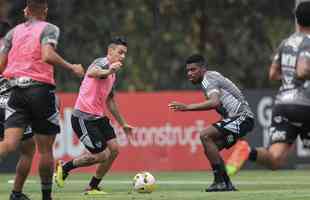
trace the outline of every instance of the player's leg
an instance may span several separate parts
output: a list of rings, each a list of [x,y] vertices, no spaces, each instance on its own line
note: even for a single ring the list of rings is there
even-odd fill
[[[243,159],[253,161],[266,167],[273,170],[280,168],[285,162],[287,158],[292,145],[295,141],[297,137],[298,133],[302,133],[303,131],[301,126],[291,122],[288,118],[293,119],[298,122],[297,124],[303,124],[303,116],[306,116],[308,112],[306,113],[307,109],[296,109],[290,110],[291,108],[285,105],[276,105],[273,109],[272,119],[271,123],[270,132],[270,138],[271,146],[268,148],[259,147],[261,148],[250,148],[250,150],[245,157],[239,157],[239,159]],[[241,167],[236,166],[233,170],[238,170],[231,174],[235,174]],[[302,119],[298,119],[299,116]],[[233,152],[233,154],[237,152]]]
[[[36,86],[25,89],[26,98],[29,99],[27,106],[31,113],[29,117],[31,120],[31,125],[34,133],[34,137],[37,147],[38,153],[40,154],[39,167],[39,171],[41,182],[42,200],[52,200],[52,191],[54,164],[53,145],[57,134],[60,133],[59,114],[59,108],[55,93],[54,94],[55,86],[42,84]]]
[[[15,88],[13,89],[12,90],[11,95],[5,108],[5,119],[4,128],[5,128],[3,140],[0,143],[0,163],[3,158],[10,152],[14,151],[19,145],[23,135],[25,129],[27,124],[29,124],[29,120],[28,122],[26,116],[27,112],[25,109],[25,102],[23,98],[23,94],[17,89]]]
[[[52,199],[51,195],[52,191],[52,180],[54,168],[53,146],[56,135],[47,135],[35,134],[35,139],[40,156],[39,167],[39,171],[41,182],[42,199],[45,200],[50,200]]]
[[[10,196],[10,200],[28,200],[29,198],[22,192],[24,184],[27,178],[31,168],[32,161],[35,151],[35,145],[34,141],[32,137],[25,139],[21,142],[20,149],[20,155],[19,160],[16,167],[16,172],[13,189],[11,194]]]
[[[229,176],[233,176],[234,175],[241,169],[245,162],[247,160],[251,149],[247,141],[243,139],[241,139],[233,146],[233,150],[226,162],[226,169]]]
[[[71,120],[72,127],[75,133],[88,151],[90,152],[79,157],[75,158],[68,162],[63,165],[61,161],[58,162],[55,180],[59,187],[64,187],[64,182],[68,175],[70,171],[76,168],[81,167],[90,166],[94,164],[103,162],[109,159],[111,153],[107,145],[104,135],[103,131],[101,129],[101,124],[106,123],[101,119],[91,120],[87,120],[83,118],[72,115]]]
[[[206,191],[208,192],[219,191],[228,191],[227,188],[227,183],[231,182],[226,172],[225,166],[222,158],[221,157],[219,152],[220,150],[217,145],[218,141],[222,140],[223,139],[223,135],[222,134],[218,129],[213,126],[209,126],[207,129],[203,130],[200,137],[203,145],[205,154],[209,161],[213,170],[214,177],[214,181],[211,185]]]
[[[2,141],[0,141],[0,163],[6,157],[8,153],[15,151],[18,146],[19,146],[23,133],[24,129],[22,128],[7,128],[4,133],[4,137]]]
[[[103,162],[109,159],[110,153],[111,155],[109,148],[104,148],[106,149],[98,153],[87,153],[83,155],[73,159],[69,161],[64,164],[60,161],[57,163],[57,167],[55,176],[55,180],[58,187],[64,187],[64,182],[67,177],[72,170],[81,167],[85,167],[93,165],[99,163]]]
[[[241,114],[243,115],[236,116],[232,118],[226,118],[221,121],[217,123],[213,124],[214,134],[217,129],[217,138],[213,139],[218,143],[216,143],[219,150],[223,147],[227,149],[231,147],[239,140],[252,130],[254,126],[254,119],[246,113]],[[224,163],[222,158],[220,163],[212,163],[214,162],[218,162],[218,160],[210,161],[216,178],[216,172],[220,173],[221,179],[225,181],[226,186],[223,190],[220,186],[225,184],[215,184],[218,182],[222,182],[215,179],[214,183],[206,191],[232,191],[236,190],[229,179]],[[206,141],[202,142],[205,146]],[[219,154],[218,155],[220,158]]]
[[[89,184],[88,190],[96,189],[100,188],[98,186],[102,179],[108,171],[111,168],[112,164],[117,157],[119,153],[119,146],[117,141],[115,132],[113,128],[110,123],[110,121],[107,117],[103,117],[97,127],[103,134],[100,134],[104,137],[100,139],[103,141],[106,141],[107,146],[111,153],[109,157],[106,161],[100,163],[97,167],[96,174],[92,178]]]
[[[249,155],[249,160],[253,161],[266,167],[273,170],[279,169],[280,167],[284,165],[295,141],[299,133],[302,141],[307,137],[309,130],[309,114],[310,108],[309,106],[287,105],[276,105],[273,110],[272,122],[270,130],[271,138],[271,145],[268,149],[264,148],[253,148]]]
[[[117,142],[116,138],[113,139],[109,140],[107,143],[108,149],[109,149],[111,153],[108,159],[103,162],[99,163],[99,164],[97,167],[95,176],[92,177],[89,183],[89,185],[87,189],[86,190],[88,194],[90,194],[95,191],[92,190],[99,190],[100,192],[99,185],[102,179],[110,169],[114,161],[117,157],[119,153],[119,146]]]
[[[292,144],[284,143],[274,143],[268,148],[253,148],[250,153],[249,156],[249,161],[253,161],[266,167],[270,169],[274,170],[278,169],[285,164],[287,158],[289,153],[291,150]]]

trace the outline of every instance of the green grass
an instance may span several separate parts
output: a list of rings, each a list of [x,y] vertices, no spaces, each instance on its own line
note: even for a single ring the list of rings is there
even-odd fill
[[[111,173],[105,179],[106,182],[104,186],[109,195],[96,197],[88,197],[83,195],[83,190],[87,184],[92,174],[72,174],[69,178],[64,188],[60,189],[54,187],[54,200],[77,200],[81,199],[86,200],[98,199],[121,200],[223,200],[310,200],[310,171],[292,170],[287,171],[243,171],[232,179],[239,190],[238,192],[232,192],[210,193],[203,192],[203,189],[208,186],[213,179],[211,173],[207,172],[152,172],[158,181],[157,186],[157,190],[151,194],[139,194],[134,192],[130,192],[130,184],[134,173]],[[41,200],[40,186],[38,177],[29,177],[30,182],[26,184],[24,192],[33,200]],[[0,174],[0,200],[7,200],[12,187],[12,185],[7,182],[15,176]]]

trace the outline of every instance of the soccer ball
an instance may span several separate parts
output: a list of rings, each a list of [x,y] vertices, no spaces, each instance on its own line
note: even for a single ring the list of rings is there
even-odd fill
[[[156,181],[154,177],[151,173],[147,172],[140,172],[135,175],[133,179],[133,187],[134,191],[138,192],[139,193],[152,193],[155,189],[156,186],[155,185]]]

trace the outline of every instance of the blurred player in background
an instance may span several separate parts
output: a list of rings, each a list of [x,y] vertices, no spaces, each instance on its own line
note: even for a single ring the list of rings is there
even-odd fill
[[[80,88],[79,95],[75,104],[75,108],[73,111],[71,120],[73,128],[79,139],[90,153],[74,159],[68,162],[63,165],[61,161],[58,163],[55,181],[59,187],[64,187],[64,181],[72,170],[79,167],[90,166],[99,163],[95,176],[93,176],[85,193],[90,195],[105,194],[98,186],[105,174],[107,173],[118,154],[119,148],[114,130],[107,115],[106,107],[123,129],[127,135],[131,134],[132,127],[126,123],[126,122],[119,112],[114,97],[114,91],[113,87],[116,79],[116,74],[121,68],[127,52],[127,43],[125,39],[120,37],[116,37],[111,40],[108,47],[107,56],[95,60],[88,69]]]
[[[29,198],[22,192],[24,184],[30,171],[31,167],[32,160],[35,152],[35,144],[33,138],[33,134],[31,128],[27,127],[24,133],[20,147],[20,156],[16,168],[16,172],[13,189],[10,195],[10,200],[29,200]],[[4,131],[5,111],[5,107],[7,103],[10,96],[10,91],[12,87],[8,80],[1,76],[0,77],[0,140],[4,139]],[[5,21],[0,21],[0,47],[1,49],[2,39],[5,35],[10,29],[9,23]]]
[[[310,2],[306,1],[299,4],[295,10],[295,14],[297,21],[297,32],[282,41],[273,59],[269,72],[269,76],[270,80],[282,81],[282,84],[275,99],[275,104],[272,113],[272,120],[270,130],[270,136],[271,145],[267,148],[251,148],[247,145],[250,150],[246,157],[248,160],[253,161],[273,170],[277,169],[284,165],[298,135],[302,141],[305,148],[310,148],[310,62]],[[244,162],[241,158],[238,162],[228,163],[235,168],[230,172],[233,175],[239,170]]]
[[[27,0],[27,5],[24,10],[24,14],[27,19],[26,22],[18,25],[9,31],[4,38],[2,46],[0,50],[0,70],[5,78],[9,79],[13,86],[6,110],[5,117],[6,117],[5,126],[4,138],[0,145],[0,160],[5,157],[8,153],[14,151],[19,145],[27,126],[31,125],[38,151],[40,155],[39,170],[41,180],[42,200],[51,200],[53,168],[54,170],[53,146],[56,134],[60,132],[59,119],[59,112],[57,106],[55,92],[54,65],[59,65],[70,70],[78,76],[83,76],[84,72],[82,65],[73,65],[69,63],[57,54],[55,50],[58,42],[59,32],[59,28],[52,24],[45,22],[47,15],[48,7],[47,0]]]
[[[201,111],[215,109],[223,118],[223,119],[203,130],[200,134],[200,136],[206,156],[210,162],[214,175],[214,181],[206,190],[207,192],[230,191],[234,191],[236,190],[226,172],[225,166],[224,162],[219,153],[224,148],[228,149],[249,132],[253,129],[254,123],[254,115],[240,90],[236,86],[236,85],[216,71],[207,71],[207,64],[203,56],[196,54],[189,57],[186,62],[187,78],[194,84],[200,84],[206,96],[206,100],[202,102],[191,104],[186,104],[178,102],[172,102],[167,106],[174,111]]]

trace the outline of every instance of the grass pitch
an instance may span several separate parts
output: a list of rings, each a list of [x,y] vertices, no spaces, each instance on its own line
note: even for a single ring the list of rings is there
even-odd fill
[[[60,189],[54,186],[54,200],[97,200],[101,199],[118,200],[223,200],[301,200],[310,200],[310,171],[293,170],[269,171],[242,171],[232,179],[239,191],[235,192],[206,193],[204,190],[211,182],[213,179],[211,172],[151,172],[157,180],[157,190],[151,194],[139,194],[131,191],[131,183],[134,173],[110,173],[103,182],[105,191],[109,193],[108,195],[92,197],[83,195],[83,191],[87,184],[92,174],[72,174],[68,179],[64,188]],[[25,186],[24,192],[33,200],[41,200],[39,179],[35,176],[31,176]],[[14,179],[14,174],[0,174],[0,200],[7,200],[12,187],[10,180]]]

